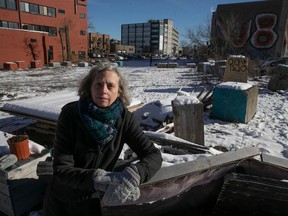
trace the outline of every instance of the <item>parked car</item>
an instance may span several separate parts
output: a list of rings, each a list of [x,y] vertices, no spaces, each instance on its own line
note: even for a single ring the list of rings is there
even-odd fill
[[[101,58],[102,56],[100,54],[92,53],[88,53],[88,57],[91,58]]]
[[[260,75],[264,75],[271,74],[271,72],[278,66],[276,65],[283,64],[288,65],[288,57],[282,57],[284,58],[280,58],[267,61],[263,63],[262,64],[259,69]]]
[[[120,56],[116,54],[108,54],[107,58],[111,60],[112,61],[120,61],[124,60],[124,57]]]

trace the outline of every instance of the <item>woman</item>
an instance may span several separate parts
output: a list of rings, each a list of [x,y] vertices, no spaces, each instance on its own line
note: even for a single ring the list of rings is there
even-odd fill
[[[128,201],[133,201],[140,197],[138,185],[147,181],[160,169],[162,161],[161,153],[145,135],[134,118],[132,113],[128,111],[126,107],[130,102],[127,92],[125,82],[117,67],[115,64],[105,63],[92,68],[89,73],[81,82],[78,90],[79,100],[68,104],[63,107],[58,120],[54,147],[53,150],[53,176],[48,186],[43,207],[42,215],[52,216],[55,215],[95,215],[101,215],[101,208],[100,199],[106,205],[111,206],[120,205]],[[137,162],[131,164],[118,173],[115,169],[116,163],[125,143],[137,154]]]

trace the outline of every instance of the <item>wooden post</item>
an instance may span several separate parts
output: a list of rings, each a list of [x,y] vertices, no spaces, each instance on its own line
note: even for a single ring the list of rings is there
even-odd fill
[[[224,76],[223,81],[225,82],[229,81],[236,82],[242,82],[246,83],[248,79],[248,59],[244,56],[243,56],[232,55],[228,57],[226,64]]]
[[[187,96],[179,96],[174,100],[172,101],[172,105],[174,124],[174,130],[175,136],[176,136],[194,143],[205,146],[204,145],[204,124],[203,111],[204,113],[203,103],[196,98],[196,101],[194,98],[194,102],[190,100],[189,103],[177,103],[177,101],[175,100],[186,98],[187,100]]]

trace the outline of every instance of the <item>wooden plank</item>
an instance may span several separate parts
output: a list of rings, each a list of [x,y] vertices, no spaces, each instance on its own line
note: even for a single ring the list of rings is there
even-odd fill
[[[127,107],[130,112],[132,112],[144,106],[144,104],[143,103],[139,103],[141,104],[137,104],[132,106]]]
[[[204,124],[203,111],[204,113],[203,103],[191,104],[179,105],[175,105],[172,103],[173,116],[174,124],[174,130],[175,136],[180,137],[184,139],[204,146]]]
[[[198,172],[210,169],[232,163],[236,163],[237,161],[244,160],[248,158],[251,158],[255,156],[260,155],[260,150],[255,147],[246,147],[235,151],[231,151],[223,153],[213,156],[200,158],[196,160],[188,162],[167,167],[162,167],[150,180],[147,184],[152,183],[158,182],[169,179],[174,178],[178,176],[183,176],[193,172]]]
[[[188,152],[195,153],[202,153],[209,152],[210,154],[209,148],[201,145],[196,144],[172,135],[164,133],[159,133],[151,131],[144,131],[145,134],[153,141],[158,142],[162,145],[171,145],[177,148],[187,150]]]
[[[46,153],[46,154],[39,156],[41,157],[36,158],[29,162],[23,165],[18,167],[18,168],[12,170],[7,173],[7,179],[11,180],[12,179],[18,179],[27,177],[34,173],[35,175],[36,171],[37,165],[39,161],[44,161],[50,154],[51,153]]]
[[[226,176],[223,186],[215,206],[214,212],[218,215],[243,215],[248,216],[261,215],[278,216],[287,215],[288,209],[288,182],[286,182],[270,178],[266,178],[258,176],[236,173],[231,173]]]
[[[272,164],[276,166],[279,166],[284,168],[288,168],[288,159],[276,157],[274,156],[262,153],[261,156],[261,161],[265,162],[266,163]]]
[[[34,116],[33,115],[25,114],[19,112],[7,110],[3,107],[0,107],[0,111],[2,111],[13,115],[20,116],[36,120],[39,122],[43,123],[44,124],[50,125],[55,127],[57,123],[56,121],[51,120],[47,119]]]

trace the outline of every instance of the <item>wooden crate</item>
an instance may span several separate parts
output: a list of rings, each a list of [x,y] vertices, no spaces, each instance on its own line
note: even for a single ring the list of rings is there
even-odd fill
[[[247,58],[244,56],[234,55],[230,55],[232,56],[229,56],[226,63],[223,81],[225,82],[229,81],[236,82],[245,82],[245,84],[248,80],[248,58]]]
[[[252,119],[256,112],[257,107],[258,93],[258,86],[252,86],[244,90],[240,90],[231,88],[229,86],[225,87],[225,83],[222,83],[214,88],[213,93],[213,97],[212,114],[213,118],[225,121],[233,122],[248,123]],[[225,82],[228,83],[233,83],[235,82]],[[234,84],[237,85],[237,82]]]
[[[22,215],[27,212],[38,204],[42,202],[45,191],[47,184],[48,183],[39,179],[36,173],[37,165],[40,161],[44,161],[50,154],[48,151],[44,150],[42,154],[32,155],[27,159],[19,161],[9,169],[5,170],[0,169],[0,215],[2,213],[9,216],[18,216]]]
[[[175,136],[189,141],[204,146],[204,119],[203,115],[204,110],[203,107],[203,103],[190,104],[176,105],[172,102],[173,117],[174,123],[174,130]]]

